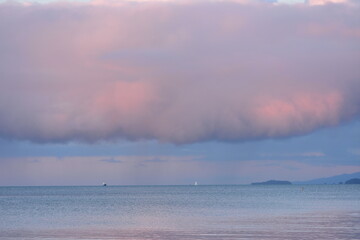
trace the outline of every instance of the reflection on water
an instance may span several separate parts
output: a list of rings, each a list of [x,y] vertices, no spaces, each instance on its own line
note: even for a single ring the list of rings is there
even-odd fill
[[[258,239],[360,239],[360,186],[332,185],[334,186],[308,186],[301,192],[299,186],[211,186],[115,187],[103,188],[87,187],[0,188],[0,239],[127,239],[131,240],[148,239]]]
[[[243,221],[233,222],[223,222],[213,229],[193,229],[171,230],[135,229],[113,229],[109,228],[75,229],[29,230],[14,230],[0,231],[1,236],[0,239],[73,239],[162,239],[234,239],[329,239],[359,239],[360,233],[360,219],[359,215],[347,214],[344,213],[339,215],[331,214],[309,214],[298,216],[292,216],[260,219],[254,218],[250,218]],[[232,229],[221,229],[224,224],[230,225]]]

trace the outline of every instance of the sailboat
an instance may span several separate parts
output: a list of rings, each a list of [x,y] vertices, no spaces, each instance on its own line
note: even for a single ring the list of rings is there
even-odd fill
[[[106,186],[108,185],[104,182],[103,181],[102,186],[106,187],[104,186]]]
[[[198,184],[195,180],[194,186],[197,186]]]

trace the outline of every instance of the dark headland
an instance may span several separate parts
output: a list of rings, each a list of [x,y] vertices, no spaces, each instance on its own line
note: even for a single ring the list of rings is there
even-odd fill
[[[292,183],[288,181],[284,181],[272,180],[268,180],[270,181],[262,182],[256,182],[250,184],[252,185],[291,185]]]
[[[346,174],[342,174],[329,177],[321,178],[314,179],[306,181],[296,181],[292,183],[294,184],[339,184],[346,183],[346,181],[353,179],[360,179],[360,172],[354,172],[356,173]]]
[[[354,178],[352,179],[351,179],[345,182],[345,184],[360,184],[360,179],[358,178]]]

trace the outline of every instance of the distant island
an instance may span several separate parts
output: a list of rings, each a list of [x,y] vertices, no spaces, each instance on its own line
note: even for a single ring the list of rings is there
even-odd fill
[[[251,185],[291,185],[292,183],[288,181],[284,181],[272,180],[268,180],[270,181],[263,182],[259,182],[251,183]]]
[[[360,184],[360,178],[355,178],[351,179],[345,182],[345,184]]]

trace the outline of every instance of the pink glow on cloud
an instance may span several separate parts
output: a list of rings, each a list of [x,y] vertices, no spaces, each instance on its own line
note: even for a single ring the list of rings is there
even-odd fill
[[[343,105],[342,97],[338,92],[324,94],[320,93],[312,94],[308,93],[304,93],[292,96],[291,98],[286,100],[272,99],[261,99],[262,106],[255,110],[256,112],[256,118],[269,129],[275,131],[279,131],[275,134],[282,134],[280,133],[285,130],[285,134],[291,129],[299,128],[302,131],[306,129],[311,130],[320,124],[324,124],[331,126],[338,124],[339,120],[339,113]]]
[[[97,115],[103,115],[114,114],[115,117],[118,114],[125,114],[129,116],[135,116],[135,117],[145,111],[148,104],[153,101],[151,86],[148,86],[148,84],[141,82],[118,82],[114,83],[108,83],[106,87],[94,98],[94,103],[90,106],[91,110],[89,111],[94,111],[94,117]],[[118,116],[120,119],[128,116]]]
[[[308,3],[311,5],[322,5],[331,3],[335,4],[333,3],[346,3],[349,1],[347,0],[308,0]]]
[[[77,140],[92,142],[100,140],[127,139],[133,140],[150,139],[175,143],[187,143],[212,140],[227,141],[237,141],[294,136],[308,133],[324,127],[334,126],[357,118],[360,114],[360,99],[358,95],[360,72],[358,65],[360,58],[359,38],[360,26],[357,22],[360,6],[355,3],[340,6],[329,4],[312,7],[228,2],[171,4],[163,2],[132,3],[124,2],[120,5],[60,3],[25,6],[4,3],[0,5],[0,103],[0,137],[45,142],[59,141],[64,142]]]
[[[326,36],[326,35],[330,36],[347,37],[351,37],[356,39],[360,38],[360,30],[357,28],[352,28],[350,27],[348,28],[338,24],[328,25],[321,24],[315,23],[313,23],[308,26],[307,26],[305,31],[306,31],[310,34],[320,36]]]

